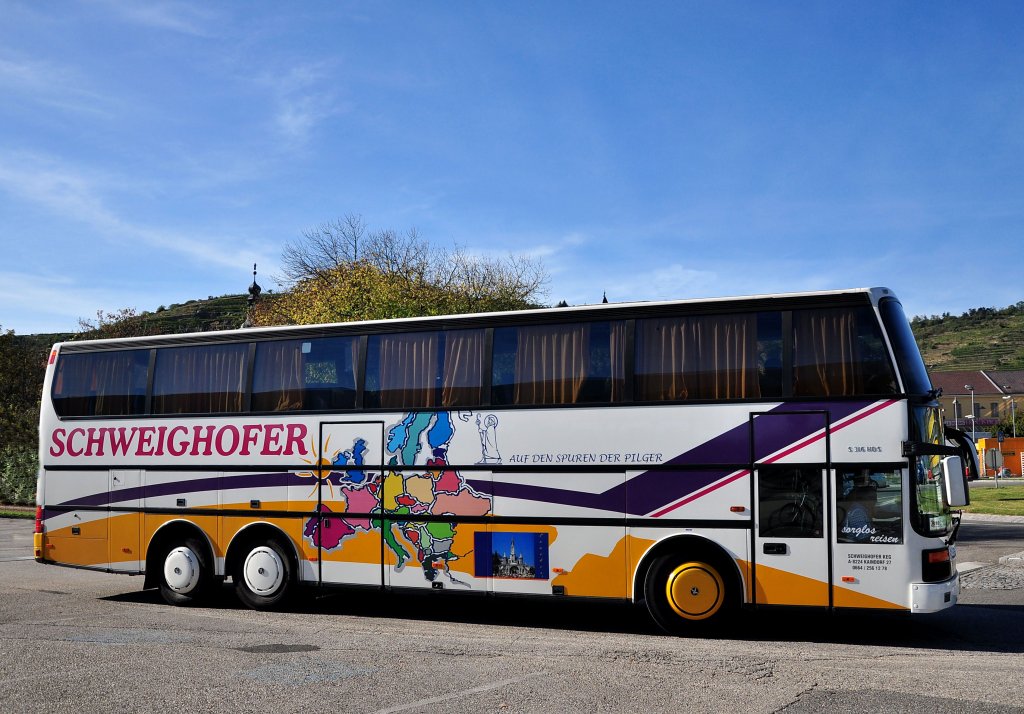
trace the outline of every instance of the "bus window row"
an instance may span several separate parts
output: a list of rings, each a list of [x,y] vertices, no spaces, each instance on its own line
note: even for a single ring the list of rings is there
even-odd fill
[[[59,416],[111,416],[145,414],[189,414],[315,411],[369,409],[467,408],[477,406],[547,405],[854,396],[895,394],[898,387],[879,325],[871,308],[842,307],[773,312],[665,317],[368,335],[364,354],[358,335],[255,342],[250,376],[250,343],[177,346],[146,349],[65,354],[57,362],[51,399]]]

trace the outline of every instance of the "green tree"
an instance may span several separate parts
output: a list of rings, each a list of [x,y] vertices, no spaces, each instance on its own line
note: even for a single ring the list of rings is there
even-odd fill
[[[1013,415],[1009,410],[993,430],[994,434],[1001,430],[1007,437],[1013,436],[1015,432],[1018,437],[1024,436],[1024,415],[1020,410],[1021,405],[1019,403],[1013,411]],[[1016,430],[1013,429],[1016,425]],[[1014,419],[1016,423],[1014,426]]]
[[[99,339],[131,337],[158,334],[159,330],[149,322],[146,314],[140,314],[133,308],[122,308],[114,312],[97,311],[95,321],[80,318],[77,339]]]
[[[37,429],[39,414],[39,407],[48,351],[43,348],[35,347],[16,336],[12,330],[3,331],[0,327],[0,427],[0,447],[29,445],[34,447],[37,442]]]
[[[19,338],[10,330],[4,331],[0,327],[0,502],[29,503],[34,499],[37,466],[39,406],[45,373],[48,350]]]

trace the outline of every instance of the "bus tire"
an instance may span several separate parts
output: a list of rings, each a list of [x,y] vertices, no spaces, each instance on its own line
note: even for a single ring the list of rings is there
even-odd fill
[[[263,541],[258,540],[249,543],[235,562],[235,567],[232,575],[236,593],[241,602],[252,609],[269,609],[285,602],[293,589],[293,570],[291,560],[283,545],[274,538]]]
[[[170,542],[159,561],[160,572],[159,587],[161,595],[166,602],[173,605],[190,605],[199,601],[208,593],[212,576],[206,548],[200,540],[192,537],[176,542]]]
[[[672,634],[704,633],[720,627],[729,620],[736,607],[738,593],[732,577],[721,565],[718,560],[700,555],[691,557],[675,554],[659,557],[651,566],[645,579],[645,602],[652,617],[661,628]]]

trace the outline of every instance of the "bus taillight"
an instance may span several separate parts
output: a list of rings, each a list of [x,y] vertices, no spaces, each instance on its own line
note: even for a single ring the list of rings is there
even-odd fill
[[[34,534],[33,538],[34,554],[35,559],[41,561],[44,559],[44,537],[45,530],[43,522],[43,509],[41,505],[37,505]]]
[[[952,574],[951,559],[948,547],[931,550],[926,550],[922,552],[922,578],[924,582],[940,582],[949,578]]]

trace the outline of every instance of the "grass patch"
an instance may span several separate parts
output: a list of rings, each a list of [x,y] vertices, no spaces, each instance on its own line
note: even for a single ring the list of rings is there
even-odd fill
[[[1018,484],[1002,485],[998,488],[972,488],[970,492],[971,505],[962,510],[972,513],[1024,516],[1024,485]]]
[[[35,510],[6,509],[0,506],[0,518],[12,518],[35,519]]]

